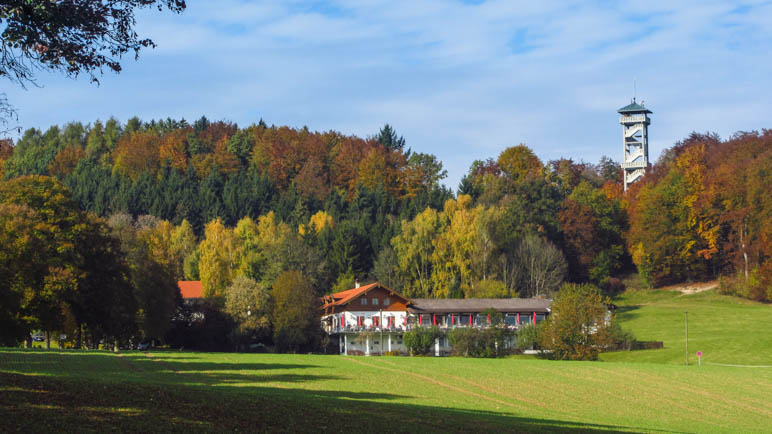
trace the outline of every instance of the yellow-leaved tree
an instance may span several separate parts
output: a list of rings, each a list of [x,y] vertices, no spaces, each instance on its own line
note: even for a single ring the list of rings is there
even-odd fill
[[[238,240],[230,229],[226,228],[221,220],[217,218],[206,225],[204,237],[199,246],[200,257],[199,262],[199,272],[202,284],[204,297],[222,299],[225,295],[225,290],[231,283],[237,267]]]
[[[404,294],[408,296],[429,297],[431,293],[432,255],[434,251],[435,239],[442,230],[445,223],[437,211],[431,208],[427,208],[411,221],[401,220],[401,233],[393,238],[391,243],[398,259],[398,267],[404,283]]]

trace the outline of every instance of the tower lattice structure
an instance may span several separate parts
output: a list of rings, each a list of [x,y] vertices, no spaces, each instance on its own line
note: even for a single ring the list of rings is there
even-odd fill
[[[624,154],[623,161],[621,165],[624,173],[624,190],[626,191],[631,184],[643,177],[650,165],[648,149],[648,127],[650,124],[650,119],[648,115],[652,113],[642,103],[638,104],[634,97],[632,102],[628,105],[618,110],[620,117],[619,121],[622,126],[623,132],[623,144]]]

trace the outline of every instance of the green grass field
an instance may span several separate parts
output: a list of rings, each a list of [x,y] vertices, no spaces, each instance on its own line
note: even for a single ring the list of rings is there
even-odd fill
[[[614,301],[619,308],[616,315],[623,327],[632,331],[640,341],[664,341],[665,350],[655,350],[609,353],[602,355],[602,360],[680,364],[685,364],[685,312],[688,311],[690,363],[697,363],[696,351],[703,351],[702,361],[706,363],[749,365],[772,365],[772,306],[719,294],[714,290],[688,295],[675,291],[629,290]]]
[[[755,335],[769,335],[770,307],[705,293],[687,296],[657,292],[629,293],[619,299],[620,319],[642,339],[664,340],[666,349],[606,354],[601,362],[556,362],[524,358],[490,359],[326,356],[318,355],[231,354],[160,351],[123,353],[0,349],[0,431],[212,431],[362,431],[401,432],[565,431],[772,432],[772,368],[741,368],[710,365],[683,366],[682,315],[687,307],[696,338],[706,355],[721,363],[770,364],[770,340]],[[745,316],[720,328],[708,316],[744,312]]]

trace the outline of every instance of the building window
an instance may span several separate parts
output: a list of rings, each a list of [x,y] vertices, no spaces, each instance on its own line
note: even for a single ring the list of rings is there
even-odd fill
[[[376,298],[372,298],[372,305],[377,305],[379,304],[379,300]]]
[[[361,300],[361,304],[363,305],[367,305],[367,299],[364,297],[362,297]]]
[[[386,297],[384,301],[384,306],[386,306],[390,305],[390,298],[388,297]]]

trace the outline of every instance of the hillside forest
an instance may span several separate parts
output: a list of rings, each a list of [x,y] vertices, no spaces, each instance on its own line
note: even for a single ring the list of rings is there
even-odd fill
[[[447,173],[436,156],[415,151],[389,124],[367,138],[269,125],[262,121],[244,128],[203,117],[191,124],[183,120],[142,121],[136,117],[123,124],[114,119],[27,130],[17,142],[0,142],[0,325],[5,343],[16,341],[33,329],[86,331],[91,337],[139,334],[144,338],[170,339],[184,314],[176,280],[201,280],[215,320],[240,324],[236,329],[277,333],[276,305],[291,305],[292,296],[309,298],[353,287],[356,282],[379,281],[409,297],[550,297],[563,282],[593,283],[610,296],[624,288],[619,277],[637,272],[644,284],[654,287],[681,282],[720,278],[722,291],[760,301],[772,301],[772,199],[767,190],[772,181],[772,131],[742,132],[724,140],[713,134],[692,134],[665,151],[642,180],[623,193],[620,165],[605,156],[598,164],[561,159],[544,162],[522,143],[472,162],[455,193],[441,184]],[[256,314],[243,317],[244,305]]]

